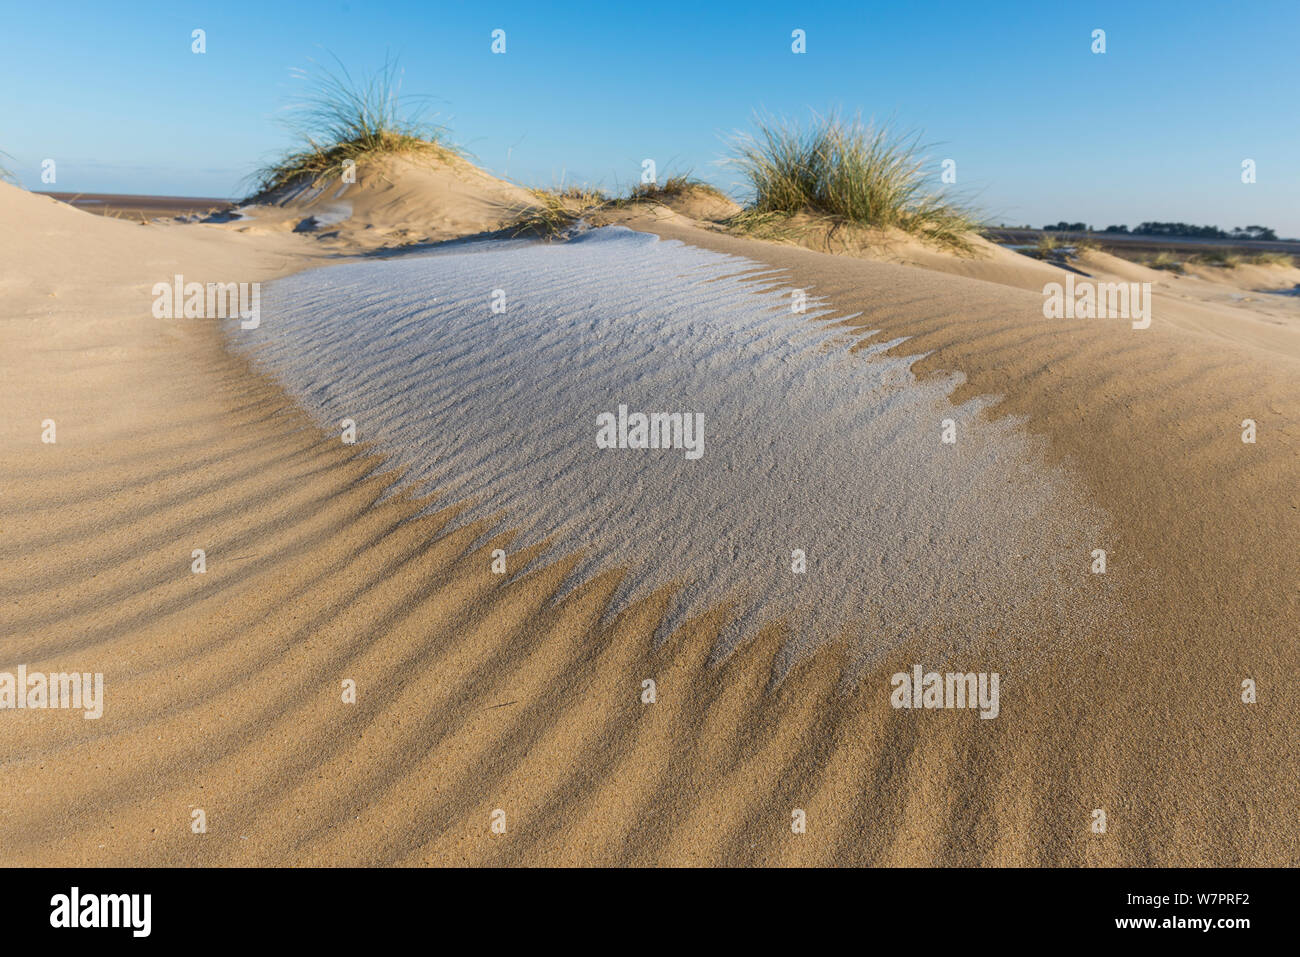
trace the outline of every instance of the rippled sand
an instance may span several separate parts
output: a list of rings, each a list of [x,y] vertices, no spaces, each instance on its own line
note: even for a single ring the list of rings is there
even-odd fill
[[[986,401],[948,402],[961,377],[916,379],[897,340],[862,347],[863,336],[803,292],[767,277],[758,263],[611,226],[565,244],[481,244],[431,255],[306,271],[271,285],[257,330],[230,329],[231,340],[285,385],[327,430],[349,420],[434,508],[470,499],[461,522],[494,517],[517,533],[517,549],[547,542],[546,558],[582,553],[568,586],[612,568],[627,571],[610,614],[664,587],[678,586],[661,637],[691,617],[728,602],[738,621],[725,647],[766,623],[784,619],[803,649],[848,634],[856,656],[874,659],[916,638],[957,651],[963,638],[1001,634],[1019,650],[1071,636],[1107,611],[1072,570],[1105,540],[1101,524],[1060,469],[1049,467],[1012,421],[981,417]],[[655,411],[699,418],[700,448],[600,448],[597,439],[601,415]],[[1043,602],[1034,583],[1061,580]]]

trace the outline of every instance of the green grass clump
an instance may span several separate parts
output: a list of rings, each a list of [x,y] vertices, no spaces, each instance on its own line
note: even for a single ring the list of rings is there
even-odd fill
[[[931,187],[935,173],[926,170],[918,136],[896,134],[886,126],[867,125],[859,118],[843,120],[833,114],[825,118],[817,117],[807,126],[759,117],[756,135],[739,135],[733,139],[733,164],[748,181],[756,196],[747,216],[737,217],[738,227],[772,226],[772,214],[789,216],[808,213],[869,227],[895,227],[950,247],[969,250],[968,235],[979,227],[974,216]]]
[[[601,190],[593,187],[572,185],[559,190],[533,190],[534,194],[540,196],[554,196],[564,203],[575,206],[584,211],[602,205],[608,201],[606,194]]]
[[[1052,234],[1043,234],[1038,240],[1031,253],[1035,258],[1044,259],[1055,258],[1061,256],[1062,243]]]
[[[1199,264],[1231,269],[1241,265],[1243,261],[1243,256],[1222,250],[1212,250],[1193,257],[1193,261]]]
[[[691,192],[703,193],[718,199],[727,200],[725,194],[710,184],[695,178],[689,173],[671,176],[662,183],[638,184],[632,187],[627,198],[628,202],[647,201],[662,201],[679,197]]]
[[[606,205],[609,201],[603,192],[594,188],[572,186],[564,189],[532,189],[535,204],[520,212],[516,219],[507,227],[512,236],[529,235],[550,239],[561,236],[574,226],[588,212]]]
[[[329,181],[341,175],[345,160],[359,161],[383,154],[424,154],[440,160],[460,154],[447,140],[445,130],[424,119],[424,101],[420,98],[400,99],[401,71],[395,60],[388,60],[372,75],[355,79],[336,57],[337,70],[322,68],[311,92],[290,108],[289,125],[304,144],[256,172],[256,192],[267,192],[299,181]]]
[[[1185,272],[1184,263],[1176,258],[1169,251],[1159,251],[1156,255],[1139,261],[1144,265],[1153,269],[1169,271],[1181,274]]]
[[[725,200],[727,196],[714,187],[692,177],[689,173],[670,177],[662,183],[640,184],[630,189],[625,197],[610,197],[601,190],[584,186],[571,186],[559,189],[532,189],[534,203],[521,210],[508,228],[512,236],[529,235],[550,239],[563,236],[585,216],[593,211],[625,209],[641,202],[661,202],[693,192],[700,192]]]
[[[1291,266],[1295,265],[1295,258],[1290,254],[1283,252],[1266,251],[1251,254],[1245,257],[1244,261],[1253,265],[1268,265]]]
[[[790,213],[774,211],[762,211],[747,207],[725,221],[725,225],[732,230],[750,235],[758,238],[798,243],[811,236],[825,235],[829,249],[829,240],[846,222],[841,218],[809,211],[803,220],[796,220]]]

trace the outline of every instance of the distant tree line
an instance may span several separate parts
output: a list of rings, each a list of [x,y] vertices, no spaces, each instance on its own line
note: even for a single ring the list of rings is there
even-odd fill
[[[1142,236],[1184,237],[1232,240],[1277,240],[1274,229],[1256,225],[1235,228],[1228,232],[1214,226],[1199,226],[1178,222],[1144,222],[1131,230],[1125,225],[1111,225],[1104,228],[1103,233]],[[1068,223],[1063,221],[1055,224],[1043,226],[1044,231],[1083,232],[1093,232],[1093,228],[1082,223]]]

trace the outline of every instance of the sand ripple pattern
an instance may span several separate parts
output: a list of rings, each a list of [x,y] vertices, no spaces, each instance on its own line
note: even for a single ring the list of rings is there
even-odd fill
[[[461,522],[496,516],[518,533],[519,548],[548,542],[547,556],[581,554],[566,588],[613,567],[627,570],[610,609],[613,613],[665,586],[679,586],[660,637],[691,617],[728,602],[735,616],[722,650],[767,621],[785,620],[799,649],[849,633],[859,656],[875,658],[915,635],[930,634],[951,643],[1008,629],[1014,609],[996,596],[1025,595],[1056,569],[1077,568],[1096,538],[1095,520],[1073,508],[1068,481],[1042,464],[1013,421],[986,422],[980,400],[954,406],[947,400],[959,377],[917,380],[908,369],[915,357],[882,354],[899,341],[862,346],[822,302],[813,301],[805,316],[792,310],[795,292],[751,262],[612,226],[568,243],[464,246],[435,255],[353,264],[297,274],[269,288],[258,330],[231,330],[236,343],[285,384],[327,430],[348,418],[435,508],[468,499]],[[596,442],[598,415],[626,408],[702,416],[704,455],[693,461],[678,449],[601,449]],[[1067,588],[1042,606],[1042,633],[1054,634],[1080,613]],[[957,444],[940,442],[943,420],[954,420]],[[794,550],[807,553],[807,574],[792,573]]]
[[[0,230],[0,247],[36,290],[6,324],[0,364],[8,413],[0,425],[0,668],[104,672],[107,707],[98,722],[63,712],[4,712],[0,737],[0,864],[166,865],[327,864],[964,864],[1294,865],[1298,860],[1296,685],[1296,370],[1181,337],[1163,324],[1131,337],[1104,326],[1043,324],[1036,294],[829,257],[797,274],[933,356],[935,368],[995,369],[1016,410],[1038,410],[1058,443],[1095,469],[1096,497],[1115,513],[1111,570],[1104,577],[1046,564],[1024,593],[1006,598],[1024,618],[1017,640],[1037,632],[1042,602],[1077,610],[1067,582],[1083,578],[1100,594],[1136,580],[1127,629],[1116,615],[1032,672],[990,649],[965,647],[955,665],[1003,672],[1001,716],[891,710],[889,673],[932,658],[912,641],[856,674],[839,644],[800,660],[772,686],[785,633],[767,625],[722,662],[711,660],[728,615],[717,609],[654,641],[677,597],[666,587],[611,614],[621,571],[605,571],[556,598],[584,558],[520,544],[512,516],[465,520],[462,502],[433,509],[376,457],[320,428],[274,382],[225,350],[210,323],[151,320],[148,289],[171,272],[213,276],[208,237],[106,222],[96,244],[33,257],[31,233]],[[268,279],[274,262],[250,244],[232,278]],[[1244,414],[1260,415],[1262,442],[1244,452],[1235,427]],[[1245,709],[1234,693],[1241,675],[1260,679],[1261,706]],[[492,548],[506,548],[522,573],[507,578],[490,573]],[[1087,827],[1092,808],[1107,808],[1114,826],[1103,841]],[[69,223],[57,242],[95,235],[98,221]],[[59,444],[41,445],[36,425],[57,417]],[[207,574],[191,573],[191,549],[206,548]],[[641,704],[643,680],[657,681],[657,704]],[[341,680],[356,680],[357,703],[340,701]],[[807,834],[790,832],[794,808],[807,812]],[[208,833],[192,833],[193,809],[206,809]],[[780,277],[751,275],[745,296]],[[495,810],[506,813],[506,834],[488,829]]]

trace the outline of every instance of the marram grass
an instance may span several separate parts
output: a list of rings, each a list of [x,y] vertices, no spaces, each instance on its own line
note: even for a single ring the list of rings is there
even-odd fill
[[[663,183],[636,184],[630,189],[627,202],[648,201],[660,201],[676,198],[689,193],[700,193],[720,199],[726,199],[725,193],[713,186],[694,177],[689,173],[670,176]]]
[[[580,220],[584,214],[608,204],[608,198],[599,189],[571,186],[563,189],[533,189],[534,204],[521,211],[515,220],[508,228],[513,236],[529,235],[550,239],[562,236]]]
[[[1253,265],[1268,265],[1291,266],[1296,265],[1296,259],[1292,254],[1273,251],[1264,251],[1246,255],[1244,261]]]
[[[934,187],[939,173],[927,167],[918,136],[896,134],[890,128],[863,122],[859,117],[847,121],[833,114],[815,118],[807,125],[761,117],[756,120],[757,133],[734,136],[732,164],[745,177],[754,194],[753,204],[732,221],[736,229],[771,228],[778,217],[806,214],[869,227],[896,228],[952,248],[970,250],[969,234],[980,227],[973,214],[946,197],[942,190]]]
[[[550,238],[562,237],[585,216],[593,212],[625,208],[647,202],[661,202],[692,193],[699,193],[725,199],[725,193],[687,173],[671,176],[661,183],[637,184],[630,189],[625,197],[610,197],[598,188],[572,186],[561,189],[533,189],[534,204],[521,211],[509,228],[512,236],[529,235]]]
[[[336,57],[337,69],[322,68],[312,80],[314,86],[308,94],[290,107],[289,124],[303,144],[256,172],[256,192],[264,192],[302,181],[329,181],[342,175],[346,160],[356,162],[386,154],[426,155],[435,159],[448,159],[460,152],[448,142],[445,129],[424,119],[424,100],[410,97],[403,100],[400,94],[402,72],[394,60],[388,60],[373,74],[355,79]]]

